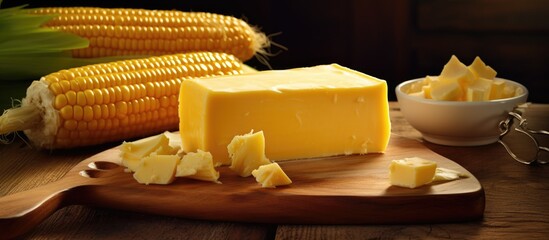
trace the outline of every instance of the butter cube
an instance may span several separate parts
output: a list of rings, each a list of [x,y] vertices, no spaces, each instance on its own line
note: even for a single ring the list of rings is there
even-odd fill
[[[184,155],[180,162],[177,166],[176,173],[176,177],[186,177],[199,180],[206,181],[210,181],[218,183],[220,182],[218,180],[220,175],[218,171],[215,170],[211,153],[200,150],[196,152],[191,152]]]
[[[439,77],[438,76],[439,81],[446,81],[457,82],[464,90],[468,84],[472,82],[474,78],[474,76],[470,69],[467,66],[460,62],[458,58],[453,54],[448,63],[444,66],[442,71]]]
[[[489,97],[489,92],[486,92],[486,90],[477,88],[473,88],[469,87],[468,89],[467,87],[466,100],[467,101],[471,102],[474,101],[487,101]]]
[[[230,166],[231,160],[227,152],[227,146],[235,136],[254,129],[263,131],[267,140],[265,147],[266,154],[272,161],[351,154],[379,153],[385,151],[390,137],[390,124],[386,81],[346,68],[336,64],[304,68],[263,71],[231,76],[223,76],[204,79],[191,79],[182,81],[179,104],[180,130],[184,151],[193,152],[199,149],[211,152],[215,162]]]
[[[497,79],[492,81],[492,85],[490,94],[490,98],[491,100],[504,98],[503,97],[504,93],[504,89],[506,85],[504,81],[499,79]]]
[[[458,100],[461,98],[462,94],[462,89],[458,82],[456,81],[437,81],[431,83],[430,96],[431,94],[432,99],[436,100],[447,101],[453,101]]]
[[[410,87],[406,92],[408,94],[412,96],[414,96],[422,98],[431,99],[431,86],[432,82],[437,81],[438,81],[438,77],[436,76],[426,76],[423,80],[412,83]]]
[[[414,81],[406,91],[407,94],[424,97],[422,96],[425,95],[430,95],[430,94],[426,92],[426,88],[430,89],[430,84],[434,81],[438,81],[438,76],[426,76],[423,80],[415,82]]]
[[[411,158],[407,158],[398,160],[393,160],[389,167],[390,184],[396,186],[411,188],[415,188],[432,182],[435,175],[436,170],[437,166],[436,162],[416,157]]]
[[[475,76],[477,78],[483,78],[492,80],[496,77],[497,73],[494,69],[489,66],[488,66],[477,56],[469,67],[468,67]]]
[[[141,160],[145,157],[149,156],[151,153],[155,153],[159,155],[165,155],[174,154],[180,149],[170,146],[170,141],[168,137],[167,132],[161,134],[131,142],[123,142],[120,148],[121,152],[122,165],[128,168],[131,172],[135,172],[141,163]]]
[[[142,159],[141,163],[136,170],[133,176],[139,183],[144,184],[167,184],[171,183],[175,179],[175,175],[176,167],[179,163],[180,159],[178,155],[163,155],[151,154],[151,155]]]
[[[247,134],[235,136],[227,147],[231,161],[230,169],[231,169],[238,173],[241,177],[246,177],[251,175],[252,171],[263,165],[268,164],[272,162],[265,156],[265,140],[263,131],[253,133],[253,131]]]
[[[423,97],[427,99],[432,99],[431,90],[431,86],[429,85],[425,86],[422,87],[422,91],[424,95]]]
[[[421,91],[424,85],[425,87],[426,83],[425,78],[423,81],[419,81],[412,83],[407,91],[408,94],[412,95]]]
[[[432,99],[431,90],[432,89],[431,85],[433,82],[437,82],[439,80],[438,76],[426,76],[424,80],[423,79],[424,84],[422,87],[422,91],[424,95],[423,97],[427,99]]]
[[[287,185],[292,183],[291,179],[289,178],[279,165],[279,164],[275,162],[269,164],[260,166],[260,167],[252,172],[252,174],[255,178],[257,182],[261,184],[263,188],[275,188],[276,186]]]
[[[524,89],[509,85],[505,81],[496,78],[497,73],[494,69],[487,65],[477,56],[471,64],[467,66],[460,62],[456,56],[452,55],[449,61],[444,66],[443,70],[439,76],[427,76],[421,81],[413,82],[405,92],[410,95],[429,99],[447,101],[487,101],[513,97],[517,96],[524,93]]]
[[[487,79],[482,77],[477,79],[471,84],[467,87],[466,100],[467,101],[489,101],[490,97],[493,80],[491,80]]]

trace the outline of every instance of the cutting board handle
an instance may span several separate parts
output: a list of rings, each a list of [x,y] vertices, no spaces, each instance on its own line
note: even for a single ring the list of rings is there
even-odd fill
[[[71,180],[64,178],[60,180],[40,187],[6,196],[0,198],[0,231],[2,235],[0,238],[5,238],[9,239],[14,238],[24,233],[37,225],[56,211],[62,207],[68,204],[67,197],[71,191],[81,184],[73,178]]]

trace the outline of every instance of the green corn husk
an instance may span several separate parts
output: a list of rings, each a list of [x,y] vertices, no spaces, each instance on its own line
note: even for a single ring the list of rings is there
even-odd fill
[[[0,37],[0,80],[4,81],[9,80],[27,80],[39,78],[41,76],[59,70],[67,64],[68,68],[76,64],[71,63],[71,58],[67,53],[69,50],[88,47],[89,43],[87,39],[71,34],[40,26],[56,16],[40,15],[33,15],[25,13],[23,9],[26,5],[16,7],[0,9],[0,31],[2,34]]]
[[[109,62],[126,59],[139,58],[147,56],[120,56],[96,58],[72,58],[70,50],[89,47],[89,40],[76,35],[49,28],[42,27],[43,24],[55,17],[55,15],[34,15],[26,13],[24,9],[27,5],[15,7],[0,9],[0,103],[0,111],[12,107],[12,99],[20,99],[25,96],[26,89],[33,80],[37,80],[44,75],[64,69],[99,63]]]

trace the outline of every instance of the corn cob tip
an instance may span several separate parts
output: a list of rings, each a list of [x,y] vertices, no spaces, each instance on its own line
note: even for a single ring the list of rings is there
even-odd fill
[[[42,81],[33,81],[31,85],[27,90],[27,97],[23,99],[20,106],[5,110],[0,119],[0,134],[4,137],[15,132],[22,131],[30,138],[39,140],[33,142],[33,144],[41,148],[52,144],[51,140],[57,131],[59,119],[58,114],[50,107],[52,104],[53,95],[46,84]]]
[[[21,102],[21,106],[5,110],[0,117],[0,134],[4,140],[7,135],[15,132],[22,131],[30,138],[33,139],[33,145],[42,148],[53,145],[53,137],[57,132],[60,119],[55,109],[51,108],[54,98],[43,78],[39,81],[33,81],[27,90],[27,97],[23,98]]]
[[[278,55],[280,52],[288,50],[284,45],[277,43],[272,40],[272,36],[273,37],[282,33],[281,32],[267,35],[258,29],[259,28],[252,27],[254,34],[255,38],[252,44],[255,53],[254,55],[257,60],[261,63],[266,66],[270,69],[273,69],[269,63],[269,59],[270,57]],[[271,46],[276,46],[279,50],[278,52],[274,53],[271,52]]]
[[[255,52],[263,55],[265,54],[269,54],[267,51],[271,44],[271,42],[268,36],[256,27],[252,27],[252,31],[254,32],[254,39],[252,42],[252,48]]]
[[[21,131],[31,128],[36,125],[41,121],[41,117],[38,109],[34,106],[23,106],[19,107],[15,107],[10,109],[6,109],[0,117],[0,135],[6,135],[10,134],[14,132]]]

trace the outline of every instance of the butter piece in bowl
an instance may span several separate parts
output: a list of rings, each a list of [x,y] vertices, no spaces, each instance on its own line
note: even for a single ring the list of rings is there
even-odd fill
[[[471,146],[484,145],[496,142],[500,133],[498,126],[500,121],[505,120],[509,112],[519,105],[527,101],[528,91],[522,84],[509,80],[495,77],[495,71],[490,71],[488,66],[476,60],[469,66],[459,65],[459,60],[453,56],[439,76],[428,76],[403,82],[396,87],[396,95],[402,112],[407,121],[416,129],[421,132],[424,139],[437,144],[453,146]],[[480,66],[487,70],[483,72],[474,69]]]

